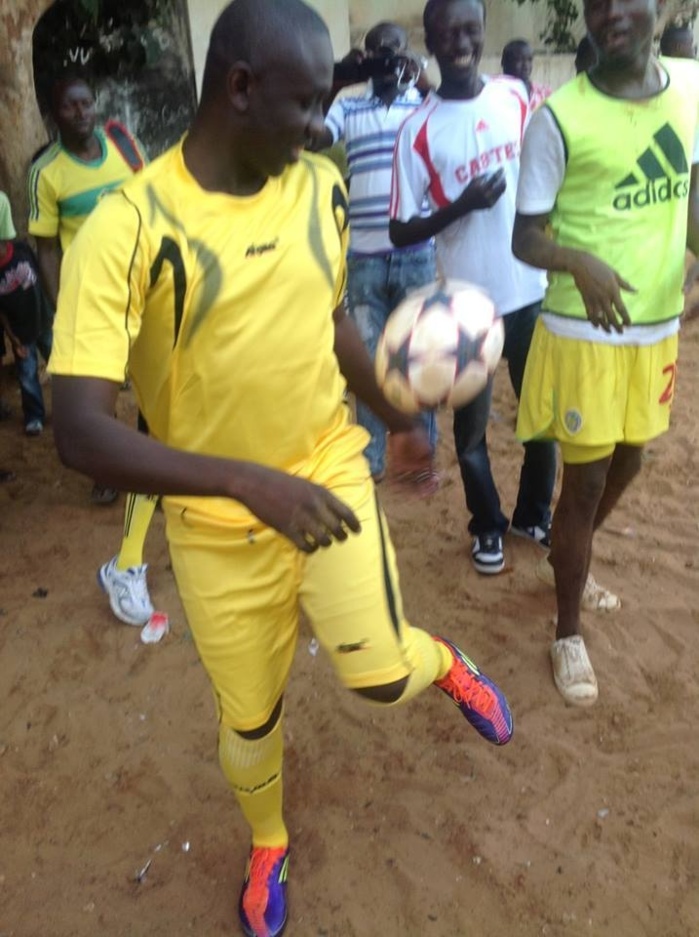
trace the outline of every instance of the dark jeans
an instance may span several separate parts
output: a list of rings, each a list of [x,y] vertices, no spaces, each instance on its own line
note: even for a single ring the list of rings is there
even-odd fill
[[[23,416],[25,426],[33,420],[45,421],[45,410],[42,390],[39,378],[39,353],[47,363],[51,354],[52,342],[52,332],[49,328],[33,343],[25,346],[30,354],[24,359],[17,357],[15,361],[15,371],[20,387]]]
[[[485,390],[470,404],[454,412],[453,428],[456,451],[460,467],[468,510],[472,515],[468,529],[473,535],[503,534],[508,530],[509,522],[501,509],[500,500],[492,475],[486,441],[486,430],[492,395],[492,379]],[[555,444],[551,442],[529,442],[524,444],[524,459],[521,471],[518,496],[512,522],[517,527],[543,526],[549,523],[551,517],[550,504],[555,483],[556,461]],[[511,384],[519,400],[528,351],[541,304],[536,302],[504,317],[505,336],[503,357],[507,360]]]
[[[431,244],[406,250],[370,255],[350,254],[348,258],[348,307],[370,356],[374,361],[379,340],[389,315],[410,291],[434,281],[436,277],[434,248]],[[380,475],[385,467],[386,430],[384,425],[365,404],[357,400],[357,422],[369,431],[372,438],[364,452],[373,475]],[[435,415],[432,411],[419,414],[419,419],[424,427],[433,450],[436,446],[437,432]]]

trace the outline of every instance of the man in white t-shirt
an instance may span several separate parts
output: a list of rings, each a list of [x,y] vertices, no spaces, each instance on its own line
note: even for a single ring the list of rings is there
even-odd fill
[[[441,85],[402,126],[396,145],[392,191],[390,234],[395,245],[404,246],[436,236],[438,269],[443,276],[471,281],[489,293],[505,323],[505,354],[514,391],[519,397],[528,350],[545,288],[542,273],[515,260],[510,245],[513,224],[521,142],[530,106],[524,84],[506,77],[488,79],[477,72],[484,45],[485,10],[480,0],[429,0],[424,11],[425,40],[440,67]],[[492,392],[492,381],[480,396],[454,414],[454,437],[469,511],[473,564],[479,573],[496,574],[504,568],[503,536],[511,525],[502,510],[490,466],[486,442],[486,429]],[[548,547],[550,526],[550,504],[555,478],[555,448],[550,442],[527,442],[517,498],[511,530]],[[421,209],[426,196],[432,213],[424,217]]]
[[[400,250],[394,247],[388,233],[393,153],[396,136],[402,123],[422,102],[422,94],[413,86],[419,76],[419,65],[407,54],[407,34],[399,25],[383,21],[370,29],[365,38],[366,52],[360,64],[375,75],[360,92],[336,98],[326,116],[324,133],[315,141],[315,148],[327,148],[340,141],[345,142],[349,169],[350,248],[348,254],[348,306],[370,355],[374,359],[381,334],[390,314],[410,291],[436,279],[434,244],[431,238]],[[372,411],[357,400],[357,421],[371,433],[371,440],[365,451],[375,481],[380,481],[385,472],[386,429]],[[437,475],[433,470],[428,476],[407,478],[413,491],[424,495],[433,493],[437,486]],[[420,415],[433,449],[436,444],[436,423],[434,412]]]

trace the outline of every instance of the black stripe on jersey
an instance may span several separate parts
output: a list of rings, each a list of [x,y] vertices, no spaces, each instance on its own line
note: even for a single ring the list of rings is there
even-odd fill
[[[347,199],[341,187],[337,184],[334,184],[332,192],[332,208],[337,222],[338,218],[338,209],[341,209],[342,225],[338,232],[341,234],[346,230],[349,225],[349,207]]]
[[[392,623],[397,636],[400,632],[400,620],[398,614],[394,586],[392,581],[386,548],[386,541],[383,523],[383,519],[377,494],[375,492],[375,505],[377,514],[381,543],[384,582],[387,601]]]
[[[175,309],[173,348],[177,343],[183,316],[185,298],[187,286],[187,278],[184,263],[180,249],[177,243],[169,237],[162,237],[160,249],[151,268],[150,275],[150,288],[154,286],[160,275],[164,262],[168,261],[172,266],[173,274]]]
[[[132,293],[131,286],[133,270],[142,227],[142,216],[136,204],[132,202],[124,192],[118,193],[132,206],[136,213],[138,220],[138,224],[131,257],[128,268],[127,281],[128,286],[127,301],[124,317],[125,330],[129,339],[129,349],[131,346],[131,337],[129,331],[129,313],[132,301]],[[124,374],[124,380],[128,379],[128,362]]]
[[[316,166],[309,160],[304,160],[305,165],[309,172],[312,182],[312,197],[308,222],[308,241],[311,252],[322,271],[331,289],[335,286],[330,260],[325,250],[322,237],[322,224],[320,219],[319,194],[319,187]]]
[[[569,158],[569,147],[562,127],[554,111],[545,102],[541,107],[546,107],[558,129],[560,134],[564,149],[564,157],[567,165]]]

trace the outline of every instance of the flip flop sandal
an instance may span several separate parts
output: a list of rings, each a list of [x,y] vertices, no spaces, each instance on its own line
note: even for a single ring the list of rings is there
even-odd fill
[[[618,610],[621,606],[621,601],[619,597],[598,583],[589,572],[581,600],[581,608],[587,611],[595,611],[608,612]],[[537,565],[536,570],[537,578],[551,587],[555,587],[554,569],[548,561],[548,557],[543,557]]]

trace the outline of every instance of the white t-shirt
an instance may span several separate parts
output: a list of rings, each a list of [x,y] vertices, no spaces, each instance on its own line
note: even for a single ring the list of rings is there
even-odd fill
[[[545,286],[545,274],[522,263],[512,255],[511,245],[522,138],[528,117],[529,102],[524,84],[516,80],[504,77],[488,79],[483,76],[485,86],[477,97],[467,100],[445,100],[433,91],[418,110],[404,121],[396,142],[390,212],[391,218],[404,222],[422,214],[421,206],[426,195],[433,211],[446,206],[458,197],[474,177],[503,168],[507,186],[505,192],[491,209],[473,211],[450,225],[437,236],[437,260],[441,275],[470,281],[488,292],[500,314],[505,315],[542,299]]]
[[[550,110],[544,106],[533,115],[527,129],[521,160],[521,170],[517,193],[517,211],[526,215],[534,215],[548,213],[553,209],[558,192],[563,183],[566,169],[566,158],[564,141],[559,127]],[[699,163],[699,133],[695,141],[693,155],[693,164]]]
[[[328,112],[325,122],[333,137],[333,142],[345,140],[350,176],[349,196],[350,250],[370,254],[396,250],[388,234],[393,153],[397,133],[405,118],[421,104],[422,98],[417,90],[411,89],[397,97],[388,108],[374,93],[370,82],[362,94],[336,98]]]

